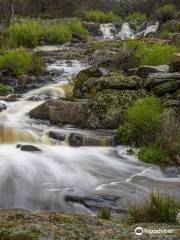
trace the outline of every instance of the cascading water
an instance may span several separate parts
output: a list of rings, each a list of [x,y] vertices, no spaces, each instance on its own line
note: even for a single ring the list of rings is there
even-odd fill
[[[63,90],[62,84],[70,82],[72,77],[87,65],[79,61],[74,61],[68,62],[62,61],[58,61],[48,67],[50,71],[57,70],[61,72],[60,76],[54,79],[56,83],[29,92],[23,95],[19,101],[7,104],[7,110],[0,113],[0,204],[0,208],[20,208],[32,210],[41,210],[46,209],[59,211],[74,212],[77,208],[72,203],[67,203],[64,199],[65,195],[74,195],[78,196],[89,195],[95,195],[100,197],[106,195],[119,196],[120,200],[117,203],[117,208],[126,205],[129,199],[134,200],[143,198],[147,194],[149,190],[153,190],[155,185],[158,190],[168,192],[180,198],[180,178],[166,178],[159,168],[146,164],[141,163],[133,156],[128,156],[125,146],[116,148],[110,147],[89,147],[73,148],[59,142],[50,140],[47,135],[47,131],[53,129],[65,131],[75,131],[69,127],[64,128],[52,126],[47,122],[30,119],[27,113],[32,109],[42,103],[42,101],[33,101],[32,97],[46,95],[50,97],[62,97]],[[37,152],[25,152],[15,146],[18,144],[32,144],[41,150]],[[90,134],[85,129],[84,134]],[[96,134],[96,131],[91,134]],[[79,129],[78,132],[83,131]],[[32,100],[26,100],[31,98]]]
[[[103,34],[103,38],[106,39],[114,39],[115,35],[115,27],[113,23],[109,23],[107,24],[102,24],[100,25],[100,29]]]

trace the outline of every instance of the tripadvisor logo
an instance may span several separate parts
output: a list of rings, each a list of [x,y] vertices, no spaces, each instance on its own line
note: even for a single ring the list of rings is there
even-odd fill
[[[176,230],[174,229],[163,229],[165,228],[161,229],[160,228],[158,229],[148,229],[140,227],[138,227],[135,229],[135,233],[137,236],[141,236],[143,233],[148,234],[171,234]]]

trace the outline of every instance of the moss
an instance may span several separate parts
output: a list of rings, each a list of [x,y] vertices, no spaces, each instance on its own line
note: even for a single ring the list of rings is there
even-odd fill
[[[12,93],[12,89],[8,86],[6,85],[0,84],[0,95],[5,96],[3,95],[7,95],[11,93]]]

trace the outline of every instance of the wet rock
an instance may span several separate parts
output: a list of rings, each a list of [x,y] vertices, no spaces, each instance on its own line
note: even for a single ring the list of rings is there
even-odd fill
[[[149,75],[145,84],[145,88],[150,89],[155,93],[160,96],[161,96],[167,93],[172,93],[179,89],[180,87],[180,73],[155,73]]]
[[[75,43],[86,42],[86,39],[82,37],[78,34],[74,32],[73,31],[72,36],[71,43]]]
[[[67,136],[63,133],[58,131],[49,131],[49,134],[48,134],[50,138],[60,141],[65,141],[66,137]]]
[[[170,63],[170,71],[173,72],[180,72],[180,53],[176,53],[178,54],[175,54],[171,62]]]
[[[128,77],[124,75],[116,73],[111,73],[106,76],[98,78],[91,78],[86,81],[82,84],[77,87],[75,92],[77,93],[76,96],[83,98],[92,98],[96,96],[97,92],[98,92],[109,89],[114,90],[134,90],[142,88],[143,84],[143,83],[142,79],[136,76],[132,76]]]
[[[99,23],[89,22],[83,22],[83,25],[86,29],[87,27],[87,29],[92,36],[103,36],[103,34],[100,29],[100,24]]]
[[[18,148],[22,151],[31,152],[39,152],[42,151],[38,148],[34,146],[30,145],[22,145],[18,144],[17,147]]]
[[[142,78],[147,78],[149,74],[154,73],[167,73],[169,69],[168,65],[152,66],[143,65],[139,67],[135,73],[138,76]]]
[[[1,100],[0,101],[0,112],[1,112],[7,109],[7,103],[5,101]]]
[[[83,141],[84,143],[83,135],[75,133],[72,133],[69,138],[69,145],[75,147],[79,147],[84,145]]]
[[[53,123],[65,123],[81,125],[84,123],[86,116],[86,105],[87,107],[86,101],[74,101],[74,102],[63,100],[51,100],[53,101],[48,101],[37,107],[30,112],[29,115],[32,118],[42,119],[49,120]]]
[[[91,100],[89,105],[88,106],[87,116],[86,127],[91,128],[116,129],[119,125],[120,124],[124,122],[126,115],[128,107],[134,103],[138,98],[142,98],[148,96],[149,94],[146,90],[142,89],[140,90],[124,90],[120,91],[114,90],[106,90],[99,93],[97,95],[93,100]]]
[[[81,94],[81,92],[79,92],[79,88],[84,82],[90,78],[94,77],[96,77],[94,78],[103,76],[103,74],[99,68],[95,67],[92,67],[85,69],[80,72],[77,76],[75,81],[74,90],[74,96],[79,97]]]
[[[21,99],[21,94],[11,94],[6,97],[6,101],[11,102],[19,101],[18,100],[20,97]]]
[[[99,195],[83,197],[77,196],[67,195],[66,194],[65,199],[68,202],[79,203],[92,211],[98,211],[103,208],[107,208],[114,211],[115,212],[119,214],[120,213],[125,213],[128,211],[125,209],[121,209],[116,206],[116,202],[120,199],[119,198],[118,196],[102,195]]]

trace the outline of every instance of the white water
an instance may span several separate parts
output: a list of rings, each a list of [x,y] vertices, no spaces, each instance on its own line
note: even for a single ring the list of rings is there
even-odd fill
[[[146,23],[146,27],[145,25],[141,31],[141,29],[137,31],[137,33],[132,29],[131,28],[128,22],[124,22],[121,29],[118,33],[114,24],[113,23],[101,24],[100,27],[101,32],[102,30],[103,35],[103,39],[111,40],[114,39],[122,39],[120,40],[139,38],[137,37],[142,36],[146,37],[149,33],[153,33],[157,31],[159,26],[159,22],[150,22]]]
[[[54,80],[58,83],[46,86],[23,95],[19,101],[12,103],[8,103],[6,111],[0,113],[0,208],[22,208],[32,210],[40,210],[44,209],[73,212],[78,210],[77,205],[67,204],[64,200],[64,195],[68,194],[83,195],[104,195],[114,195],[122,197],[119,206],[126,205],[129,200],[134,200],[143,198],[147,194],[149,190],[157,189],[180,197],[180,178],[169,178],[165,177],[158,167],[140,163],[134,156],[127,156],[125,147],[112,148],[108,147],[88,147],[74,148],[56,143],[52,141],[47,137],[46,132],[51,129],[55,129],[48,122],[29,119],[28,112],[43,102],[27,101],[28,98],[37,95],[47,94],[56,97],[62,97],[61,92],[63,89],[61,84],[68,83],[71,79],[72,75],[76,74],[87,65],[74,60],[70,65],[64,61],[60,61],[48,67],[51,69],[58,69],[62,72],[61,76]],[[16,148],[17,143],[32,144],[40,148],[42,152],[24,152]],[[59,89],[57,92],[55,88]]]

